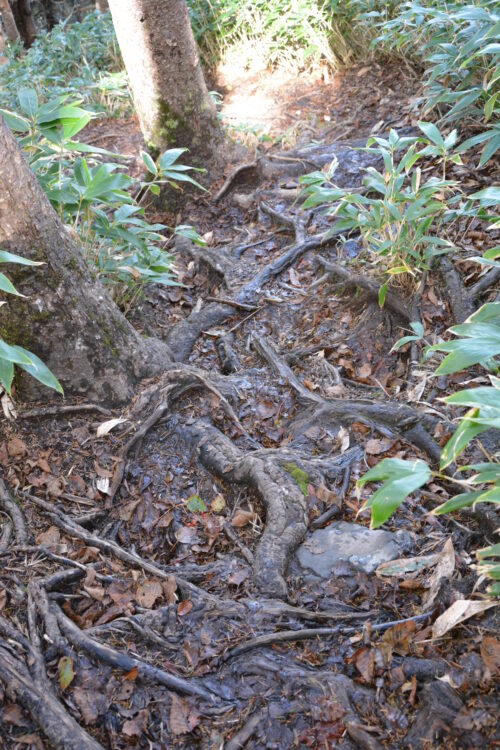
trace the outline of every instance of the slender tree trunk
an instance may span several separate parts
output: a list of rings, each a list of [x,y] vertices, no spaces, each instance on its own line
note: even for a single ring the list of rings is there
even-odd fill
[[[67,395],[86,395],[111,404],[128,400],[139,378],[161,371],[170,358],[167,346],[156,339],[145,339],[129,324],[99,282],[92,279],[81,252],[45,197],[9,129],[0,117],[0,248],[45,264],[37,267],[9,266],[8,273],[15,286],[27,299],[9,297],[8,304],[0,306],[0,336],[9,343],[20,345],[40,356],[60,381]],[[23,374],[21,389],[29,398],[39,394],[38,385]]]
[[[131,85],[136,109],[148,148],[158,151],[173,147],[186,147],[190,150],[189,161],[197,166],[213,163],[221,160],[222,133],[214,105],[208,94],[191,28],[187,6],[185,0],[108,0],[118,40]]]
[[[14,0],[11,3],[12,9],[16,24],[22,39],[25,47],[28,48],[32,45],[37,33],[37,30],[31,12],[31,0]]]
[[[17,41],[20,37],[20,35],[8,0],[0,0],[0,14],[6,37],[10,41]]]
[[[108,0],[96,0],[96,8],[99,12],[103,13],[109,10],[109,5]]]

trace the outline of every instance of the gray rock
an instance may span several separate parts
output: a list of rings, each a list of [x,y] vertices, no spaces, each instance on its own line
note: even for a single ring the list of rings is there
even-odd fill
[[[381,530],[371,530],[363,526],[342,521],[338,521],[325,528],[313,532],[299,547],[296,554],[301,567],[310,570],[318,576],[327,579],[336,574],[342,575],[347,562],[356,570],[361,570],[368,574],[373,573],[379,564],[398,558],[401,554],[402,548],[408,546],[408,535]]]

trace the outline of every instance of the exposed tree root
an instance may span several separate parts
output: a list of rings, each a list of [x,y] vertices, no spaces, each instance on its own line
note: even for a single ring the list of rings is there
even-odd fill
[[[493,267],[478,280],[477,282],[467,289],[467,293],[471,300],[475,301],[484,293],[490,291],[495,284],[500,280],[500,268],[496,267]]]
[[[16,540],[19,545],[24,545],[28,543],[29,539],[29,535],[23,515],[16,503],[12,499],[2,479],[0,479],[0,506],[11,519],[15,530]]]
[[[474,312],[474,307],[473,298],[467,291],[463,283],[462,278],[451,261],[447,257],[442,257],[440,261],[440,270],[446,297],[450,306],[454,323],[461,323]]]
[[[276,460],[255,456],[251,453],[245,453],[238,448],[216,428],[199,419],[192,424],[185,424],[178,428],[179,435],[189,442],[197,452],[202,463],[207,469],[229,481],[248,484],[254,487],[264,502],[266,509],[266,528],[255,553],[254,568],[254,579],[259,590],[271,597],[286,598],[287,588],[284,576],[289,556],[302,540],[307,530],[307,509],[304,494],[290,475]]]
[[[56,696],[46,675],[42,656],[38,648],[27,642],[23,635],[10,626],[1,617],[0,631],[9,641],[0,638],[0,679],[4,684],[7,693],[11,700],[17,700],[30,714],[33,721],[41,730],[55,750],[102,750],[102,746],[85,732],[71,716]],[[23,659],[15,655],[11,645],[13,641],[19,643],[27,653],[29,668]]]
[[[20,411],[17,417],[21,419],[42,418],[84,412],[98,412],[106,416],[111,414],[110,410],[98,404],[90,403],[80,403],[78,404],[72,404],[52,405]]]
[[[305,405],[316,407],[313,413],[306,416],[309,424],[324,424],[333,418],[343,422],[360,421],[373,426],[381,425],[397,431],[402,437],[423,450],[434,462],[439,462],[440,454],[439,447],[425,430],[435,428],[438,423],[436,418],[405,405],[386,401],[382,402],[361,400],[333,399],[325,399],[304,387],[289,366],[276,352],[270,342],[263,338],[254,337],[253,342],[257,349],[279,375],[288,382],[296,393],[300,402]]]
[[[236,167],[226,179],[221,187],[213,197],[212,200],[215,204],[217,202],[227,194],[239,176],[244,172],[253,170],[257,167],[258,163],[255,159],[254,161],[241,164]]]
[[[180,693],[197,696],[213,703],[216,696],[193,679],[189,680],[168,673],[138,658],[133,658],[97,641],[90,637],[70,620],[57,605],[52,605],[54,614],[61,629],[68,640],[76,647],[85,651],[99,660],[117,669],[128,672],[133,669],[137,669],[139,678],[154,681]]]
[[[317,256],[317,260],[329,273],[330,277],[340,279],[346,286],[353,287],[360,287],[367,295],[371,299],[378,300],[379,290],[379,285],[372,280],[355,272],[349,270],[345,267],[329,261],[321,256]],[[388,291],[383,305],[404,320],[410,322],[411,316],[411,310],[392,292]],[[326,279],[322,278],[323,282]]]

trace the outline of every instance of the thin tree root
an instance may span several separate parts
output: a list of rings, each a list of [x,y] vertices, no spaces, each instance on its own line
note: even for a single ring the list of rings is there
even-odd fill
[[[22,512],[16,503],[12,499],[2,479],[0,477],[0,507],[4,512],[8,514],[12,521],[14,527],[17,543],[19,545],[26,545],[29,541],[29,533],[27,530],[25,520]]]
[[[263,337],[253,337],[252,341],[259,352],[280,376],[287,381],[296,393],[300,403],[309,407],[312,405],[316,407],[312,417],[308,417],[309,422],[320,424],[332,418],[348,423],[358,421],[375,426],[380,425],[397,431],[401,436],[421,449],[435,462],[440,462],[440,449],[425,429],[434,430],[439,421],[430,415],[399,403],[341,399],[326,399],[309,390],[302,384],[286,362],[278,355],[271,343]]]
[[[0,679],[4,684],[6,692],[11,700],[18,701],[29,713],[32,719],[49,741],[54,750],[103,750],[102,746],[85,732],[69,714],[54,693],[51,685],[45,674],[45,670],[39,648],[27,643],[25,637],[10,626],[7,630],[0,622],[0,630],[9,640],[19,642],[26,651],[31,666],[29,670],[24,660],[14,654],[7,641],[0,639]],[[33,611],[31,608],[31,630],[34,630]]]
[[[97,641],[90,637],[68,618],[56,604],[50,604],[61,630],[69,641],[76,647],[85,651],[91,655],[116,669],[126,672],[137,669],[138,678],[152,680],[180,693],[199,697],[211,702],[216,699],[216,695],[193,680],[188,680],[168,673],[138,658],[133,658]]]
[[[379,285],[371,279],[349,270],[345,267],[327,260],[321,256],[317,256],[318,263],[329,272],[331,276],[342,280],[346,285],[360,287],[367,295],[371,299],[378,300],[379,292]],[[388,291],[385,298],[384,306],[400,317],[404,320],[410,322],[411,313],[406,305],[392,292]]]

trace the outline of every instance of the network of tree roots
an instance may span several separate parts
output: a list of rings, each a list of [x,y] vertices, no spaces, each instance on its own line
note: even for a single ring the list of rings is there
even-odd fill
[[[150,289],[134,316],[136,325],[167,340],[173,358],[162,376],[144,384],[129,407],[111,414],[97,404],[27,406],[6,429],[0,455],[5,484],[1,483],[0,681],[3,686],[2,742],[6,748],[197,748],[235,750],[239,748],[474,748],[499,746],[498,698],[477,652],[480,636],[499,628],[495,608],[462,636],[432,641],[431,622],[459,590],[469,595],[476,580],[462,561],[457,578],[438,591],[430,608],[422,607],[426,575],[384,579],[346,566],[324,581],[299,568],[294,551],[310,532],[338,519],[367,524],[354,488],[357,477],[386,451],[436,461],[440,454],[435,429],[445,411],[436,403],[436,414],[409,403],[409,354],[387,354],[407,322],[430,315],[443,330],[479,300],[446,265],[410,308],[407,289],[393,290],[381,311],[375,282],[340,266],[338,237],[322,240],[327,223],[318,211],[304,212],[296,202],[298,176],[340,159],[336,180],[345,186],[360,186],[367,156],[351,149],[333,132],[314,147],[273,148],[231,175],[213,198],[193,199],[190,209],[201,232],[213,231],[212,243],[202,250],[181,239],[176,248],[181,287]],[[469,526],[429,516],[420,504],[407,505],[390,524],[411,533],[412,555],[440,549],[449,534],[462,557],[490,532],[488,512],[471,518]],[[116,415],[128,420],[100,438],[96,426]],[[361,101],[372,85],[367,77],[357,81]],[[381,113],[372,110],[367,132]],[[375,455],[364,454],[368,440]]]

